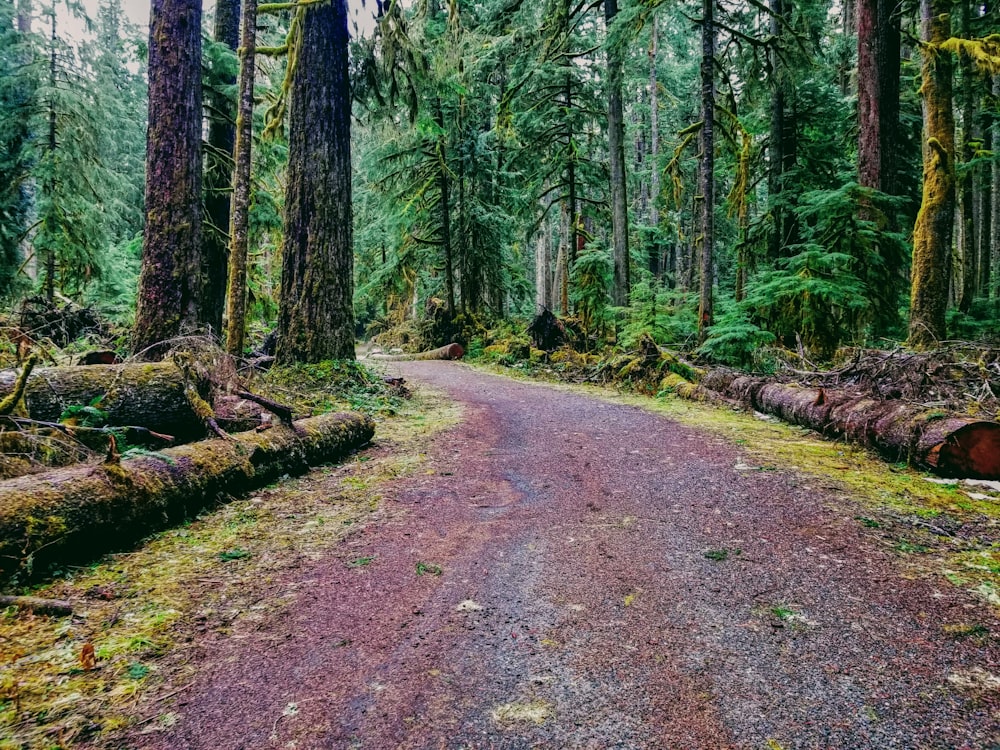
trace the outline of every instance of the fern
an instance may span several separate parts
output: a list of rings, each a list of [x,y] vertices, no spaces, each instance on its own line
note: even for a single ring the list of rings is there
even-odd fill
[[[753,363],[759,350],[774,343],[776,338],[771,332],[764,330],[751,321],[746,309],[740,305],[721,312],[715,324],[709,330],[707,339],[696,352],[722,364],[745,367]]]

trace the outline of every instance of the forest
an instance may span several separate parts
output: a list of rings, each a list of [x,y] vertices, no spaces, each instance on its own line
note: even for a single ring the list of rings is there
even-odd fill
[[[0,0],[0,659],[0,749],[34,747],[256,747],[423,747],[723,747],[914,747],[936,732],[942,747],[993,746],[1000,707],[1000,549],[996,541],[1000,464],[1000,10],[993,0],[406,0],[215,0],[151,0],[148,29],[128,0]]]
[[[199,2],[155,2],[149,39],[128,21],[117,1],[101,2],[93,19],[80,4],[21,0],[2,7],[0,291],[11,310],[24,298],[88,306],[114,325],[120,353],[139,352],[183,333],[208,332],[240,355],[274,329],[280,361],[351,357],[356,336],[430,347],[455,339],[474,352],[492,343],[505,323],[522,328],[543,308],[570,321],[579,351],[634,347],[641,336],[712,362],[767,369],[782,349],[823,364],[843,346],[932,348],[950,340],[990,341],[998,314],[1000,164],[994,154],[1000,50],[996,9],[984,3],[774,2],[701,3],[383,3],[349,12],[343,3],[274,3],[251,7],[224,0],[204,19]]]

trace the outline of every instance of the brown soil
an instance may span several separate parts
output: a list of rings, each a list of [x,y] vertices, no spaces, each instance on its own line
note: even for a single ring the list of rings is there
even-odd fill
[[[286,589],[302,592],[280,613],[207,635],[193,655],[201,664],[196,682],[159,703],[178,717],[173,727],[145,725],[117,748],[526,748],[1000,748],[1000,626],[988,607],[938,579],[915,579],[853,518],[857,509],[793,473],[738,471],[742,451],[718,438],[627,406],[478,373],[449,362],[393,363],[407,379],[443,388],[467,406],[465,421],[435,441],[426,474],[400,479],[385,490],[385,513],[343,545],[342,555],[287,571]],[[981,637],[955,637],[966,623],[977,623]]]

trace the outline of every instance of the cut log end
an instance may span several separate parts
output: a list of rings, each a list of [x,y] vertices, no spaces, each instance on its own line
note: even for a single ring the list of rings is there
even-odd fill
[[[993,480],[1000,479],[1000,424],[992,422],[972,422],[950,433],[943,441],[936,445],[928,452],[926,461],[940,474],[947,477],[988,479]]]

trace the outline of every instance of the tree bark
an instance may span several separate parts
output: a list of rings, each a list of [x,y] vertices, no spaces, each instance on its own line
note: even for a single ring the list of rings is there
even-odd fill
[[[1000,257],[1000,158],[993,161],[992,169],[991,204],[991,222],[993,229],[991,237],[989,250],[991,263]],[[993,140],[994,148],[1000,147],[1000,117],[994,113],[992,122]],[[992,91],[996,100],[1000,100],[1000,75],[993,76]],[[1000,290],[994,295],[1000,298]]]
[[[437,98],[435,113],[436,122],[441,132],[437,140],[435,153],[438,161],[438,182],[440,219],[441,225],[440,234],[445,266],[446,297],[448,305],[448,313],[454,317],[457,311],[456,306],[454,266],[452,247],[451,215],[450,204],[450,181],[447,160],[448,153],[443,112],[440,98]]]
[[[242,356],[245,348],[248,249],[249,243],[249,212],[251,187],[252,126],[253,120],[257,0],[244,0],[240,52],[239,97],[233,153],[234,161],[231,204],[229,212],[229,230],[230,238],[226,349],[229,354],[236,357]]]
[[[354,358],[353,274],[350,135],[351,97],[348,70],[348,41],[346,0],[334,0],[330,2],[306,6],[296,11],[302,15],[301,37],[297,43],[289,117],[289,155],[285,215],[285,233],[276,356],[278,363],[305,362]]]
[[[820,388],[806,388],[793,384],[776,383],[766,379],[722,373],[710,373],[700,380],[702,388],[739,401],[761,412],[777,416],[785,421],[812,429],[834,439],[845,439],[875,450],[890,461],[907,461],[915,466],[932,469],[943,476],[1000,479],[1000,423],[977,420],[940,411],[902,400],[877,400],[846,391]]]
[[[978,238],[979,268],[979,291],[985,297],[989,297],[991,292],[992,261],[991,248],[994,227],[992,214],[993,196],[993,183],[990,165],[982,165],[980,169],[979,214],[980,218]],[[992,152],[997,141],[994,131],[994,124],[996,117],[989,109],[990,80],[987,76],[985,80],[985,92],[980,107],[980,114],[983,143],[982,147],[985,152]]]
[[[370,354],[368,358],[383,361],[405,361],[428,360],[454,360],[461,359],[464,355],[464,350],[462,346],[456,343],[452,343],[436,349],[414,354],[390,354],[376,353]]]
[[[714,61],[716,38],[714,15],[715,0],[703,0],[702,34],[701,89],[702,126],[700,133],[701,143],[700,186],[702,198],[702,214],[701,218],[702,240],[698,335],[699,341],[704,342],[709,328],[713,323],[714,239],[714,116],[715,97]]]
[[[535,258],[535,292],[536,314],[551,306],[551,301],[549,283],[551,277],[550,266],[550,257],[547,234],[545,230],[545,223],[543,222],[536,239]]]
[[[776,47],[783,32],[779,19],[784,12],[782,0],[769,0],[771,45],[768,52],[769,84],[771,88],[770,117],[769,137],[767,150],[768,158],[767,182],[772,229],[768,236],[768,253],[773,258],[778,257],[784,244],[784,209],[776,203],[783,188],[783,169],[785,159],[783,151],[785,124],[784,120],[785,108],[784,78],[783,63]]]
[[[975,206],[975,179],[973,170],[966,168],[957,183],[960,227],[958,253],[962,275],[960,288],[959,309],[966,314],[971,310],[973,300],[978,290],[979,274],[975,232],[974,210]],[[959,57],[959,67],[961,74],[961,88],[960,92],[962,124],[961,154],[963,165],[971,162],[975,155],[973,127],[976,105],[974,64],[968,53],[960,52]],[[971,19],[971,0],[960,0],[960,33],[963,38],[972,38]]]
[[[29,563],[35,571],[52,562],[80,562],[107,550],[122,548],[156,530],[187,517],[219,498],[262,486],[286,474],[301,474],[312,466],[332,460],[369,442],[375,430],[370,418],[356,414],[330,414],[296,422],[294,427],[277,427],[262,433],[248,433],[236,439],[203,441],[113,463],[77,466],[0,482],[0,580],[22,572]]]
[[[659,163],[660,141],[659,129],[657,61],[658,55],[658,33],[656,16],[651,17],[651,37],[649,53],[650,121],[650,161],[651,165],[650,184],[650,224],[654,229],[659,226],[659,218],[660,170]],[[665,264],[655,230],[652,235],[652,246],[649,251],[651,262],[651,266],[655,267],[654,274],[658,279],[665,271]]]
[[[35,369],[27,381],[24,397],[27,414],[31,419],[44,422],[57,422],[68,407],[93,405],[106,414],[106,424],[140,426],[184,440],[204,436],[204,429],[190,407],[184,393],[184,376],[173,362],[42,368]],[[0,398],[13,390],[16,376],[13,371],[0,371]],[[201,387],[202,398],[210,395],[207,387]]]
[[[932,47],[923,51],[922,78],[925,141],[922,202],[914,229],[909,336],[910,345],[918,348],[932,345],[946,336],[946,312],[950,279],[952,234],[955,199],[955,144],[952,102],[952,59],[935,47],[950,37],[950,3],[946,0],[921,0],[923,39]]]
[[[233,157],[235,137],[234,115],[227,97],[213,91],[208,118],[208,150],[205,173],[205,208],[209,226],[204,235],[202,278],[203,286],[202,324],[217,334],[222,334],[223,314],[226,304],[226,286],[228,277],[227,260],[229,241],[231,190],[233,186]],[[240,0],[217,0],[215,9],[214,40],[236,52],[240,39]],[[233,86],[237,80],[230,79],[222,81],[225,85]]]
[[[146,215],[133,350],[145,358],[158,359],[166,352],[161,343],[200,326],[203,288],[201,282],[201,187],[202,183],[201,134],[201,0],[152,0],[149,52],[149,124],[147,132],[145,207]]]
[[[615,306],[627,306],[630,290],[630,263],[628,245],[628,222],[624,146],[624,129],[622,95],[622,65],[619,52],[609,47],[607,51],[608,85],[608,140],[611,190],[613,266],[612,301]],[[604,0],[606,25],[609,32],[618,10],[617,0]]]
[[[891,0],[859,0],[856,9],[858,44],[858,106],[859,128],[858,171],[860,184],[894,196],[897,192],[896,169],[893,159],[897,148],[899,121],[900,19],[895,9],[897,4]]]

